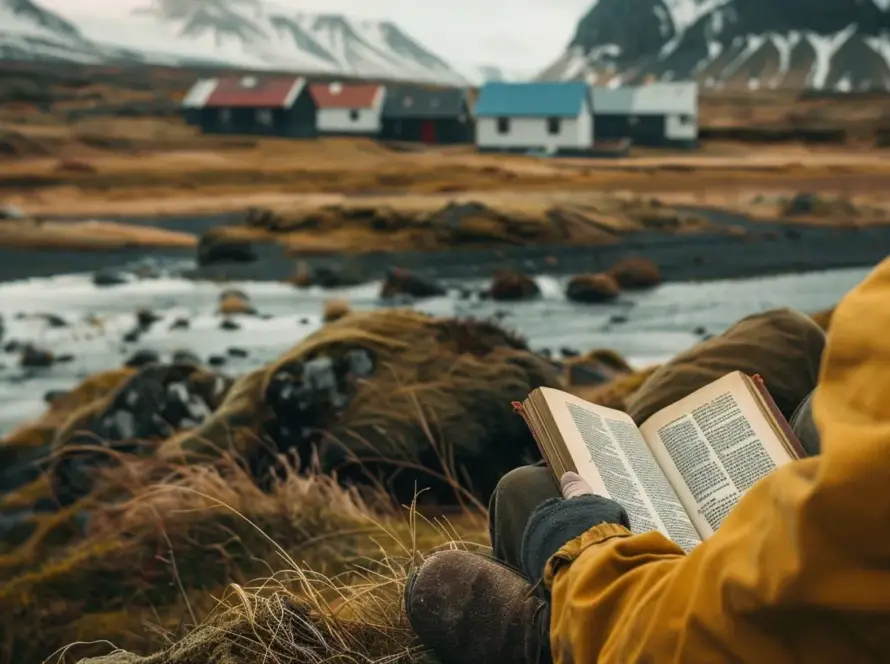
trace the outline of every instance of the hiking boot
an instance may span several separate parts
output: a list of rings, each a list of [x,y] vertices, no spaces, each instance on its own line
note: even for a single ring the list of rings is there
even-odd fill
[[[532,585],[522,576],[508,567],[484,556],[464,551],[449,550],[433,554],[409,577],[405,590],[405,608],[410,623],[421,642],[435,654],[443,664],[547,664],[551,662],[549,643],[549,612],[546,603],[534,594]]]

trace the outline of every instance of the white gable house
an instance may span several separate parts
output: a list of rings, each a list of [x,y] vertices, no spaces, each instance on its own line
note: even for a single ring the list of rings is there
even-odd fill
[[[584,153],[590,151],[593,143],[593,122],[587,85],[576,82],[544,82],[522,83],[491,82],[483,85],[475,107],[477,148],[481,151],[542,151],[554,154]]]
[[[590,95],[595,127],[595,141],[609,141],[630,138],[634,145],[653,146],[694,146],[698,139],[698,84],[694,82],[658,82],[639,86],[617,87],[592,87]]]

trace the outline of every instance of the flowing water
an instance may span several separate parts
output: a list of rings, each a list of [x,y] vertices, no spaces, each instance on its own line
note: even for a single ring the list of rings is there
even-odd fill
[[[300,290],[286,284],[253,282],[220,284],[173,278],[158,278],[98,289],[87,275],[70,275],[0,284],[0,312],[6,325],[4,341],[30,342],[57,355],[72,355],[71,361],[40,369],[21,369],[15,353],[0,354],[0,434],[42,411],[47,391],[69,389],[88,374],[117,366],[138,349],[152,349],[166,356],[178,350],[189,350],[204,360],[214,355],[228,357],[222,370],[237,375],[271,360],[321,326],[320,316],[325,299],[344,298],[357,310],[385,306],[378,299],[379,282],[338,290]],[[649,292],[625,294],[609,305],[576,305],[565,300],[561,279],[538,277],[543,297],[534,301],[506,304],[460,297],[459,288],[482,288],[483,282],[457,282],[451,295],[415,303],[416,308],[433,314],[501,318],[503,323],[525,336],[533,349],[549,349],[557,355],[563,347],[581,351],[605,347],[615,349],[637,366],[663,361],[709,334],[717,334],[745,315],[784,305],[811,312],[832,306],[867,274],[868,269],[848,269],[823,272],[739,280],[666,284]],[[246,291],[261,317],[238,317],[239,330],[223,330],[215,310],[220,292],[231,287]],[[148,308],[163,318],[135,343],[124,343],[121,338],[135,326],[135,311]],[[172,321],[189,318],[189,329],[170,329]],[[54,326],[36,314],[53,314],[64,319]],[[248,352],[246,357],[226,356],[233,346]],[[101,321],[100,326],[86,320],[90,315]]]

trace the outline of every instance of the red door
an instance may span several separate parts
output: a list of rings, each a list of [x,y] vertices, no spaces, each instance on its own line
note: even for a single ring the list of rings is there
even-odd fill
[[[421,141],[425,144],[436,144],[436,125],[434,120],[425,120],[421,126]]]

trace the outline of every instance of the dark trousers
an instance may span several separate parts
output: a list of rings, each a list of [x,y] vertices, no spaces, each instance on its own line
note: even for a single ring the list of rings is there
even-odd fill
[[[738,370],[748,374],[759,374],[785,417],[791,421],[800,404],[809,405],[808,397],[815,388],[825,339],[824,333],[809,317],[790,309],[778,309],[744,318],[721,335],[696,345],[659,368],[628,401],[627,411],[638,425],[656,412],[728,373]],[[549,468],[539,464],[513,469],[500,480],[491,498],[489,508],[489,526],[494,557],[521,570],[521,546],[524,529],[533,510],[547,499],[561,496],[559,487]],[[795,429],[809,454],[818,454],[818,437],[813,433],[808,436],[805,425]]]

